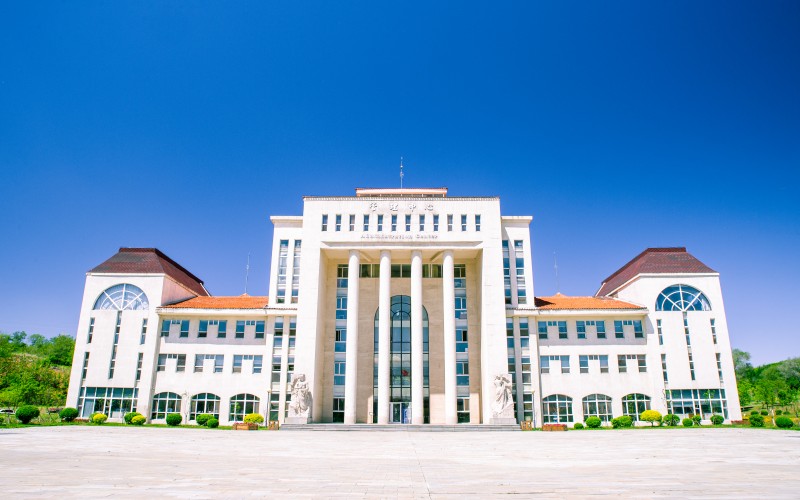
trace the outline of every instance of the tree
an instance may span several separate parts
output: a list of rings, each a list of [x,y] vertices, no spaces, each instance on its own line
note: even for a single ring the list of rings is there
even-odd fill
[[[737,349],[733,349],[732,353],[735,371],[737,380],[742,380],[750,377],[753,368],[750,362],[752,356],[748,352]]]
[[[793,389],[800,389],[800,358],[789,358],[778,365],[778,369],[781,374],[786,380],[787,384]]]
[[[75,339],[67,335],[62,334],[52,338],[49,342],[49,352],[47,358],[52,364],[63,366],[72,366],[73,355],[75,344]]]

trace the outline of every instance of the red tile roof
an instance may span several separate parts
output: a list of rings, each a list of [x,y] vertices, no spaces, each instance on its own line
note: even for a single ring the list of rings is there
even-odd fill
[[[203,285],[203,281],[201,280],[156,248],[127,248],[123,247],[112,257],[88,272],[92,273],[127,274],[165,274],[198,295],[207,296],[208,292]]]
[[[595,296],[602,296],[610,294],[622,285],[639,274],[696,273],[715,273],[715,271],[704,264],[687,252],[685,247],[673,247],[671,248],[648,248],[610,276],[604,280]]]
[[[244,294],[240,296],[204,296],[192,298],[181,302],[164,306],[165,308],[178,309],[262,309],[267,307],[268,301],[268,297],[264,296],[252,296]]]
[[[535,304],[538,309],[543,310],[565,310],[588,309],[645,309],[644,307],[620,300],[604,297],[566,296],[559,293],[554,296],[546,297],[535,297]]]

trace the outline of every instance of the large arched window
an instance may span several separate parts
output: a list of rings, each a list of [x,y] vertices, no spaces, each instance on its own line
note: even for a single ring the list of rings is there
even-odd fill
[[[695,288],[687,285],[679,284],[665,288],[661,293],[657,299],[656,306],[656,311],[710,311],[711,307],[707,297],[701,292]]]
[[[649,396],[638,393],[632,393],[634,394],[629,394],[623,397],[622,401],[623,409],[623,414],[631,417],[634,421],[638,421],[641,413],[647,410],[651,409],[651,400]]]
[[[244,393],[233,396],[230,400],[230,422],[242,422],[245,415],[253,413],[259,413],[260,405],[260,399],[256,396]]]
[[[212,414],[214,419],[219,419],[219,407],[220,399],[217,395],[210,393],[201,393],[192,397],[190,411],[189,420],[196,420],[197,415],[202,414]]]
[[[543,423],[569,423],[573,422],[572,398],[559,394],[546,397],[542,400],[543,412]]]
[[[151,419],[165,419],[167,414],[172,413],[180,413],[182,398],[177,394],[173,392],[164,392],[156,394],[153,398],[153,401],[151,415]]]
[[[149,303],[146,295],[140,288],[130,284],[119,284],[111,287],[102,292],[95,302],[93,309],[98,310],[145,310],[149,309]]]
[[[609,422],[612,418],[612,401],[609,396],[602,394],[592,394],[582,399],[583,407],[584,420],[591,416],[599,417],[604,422]]]

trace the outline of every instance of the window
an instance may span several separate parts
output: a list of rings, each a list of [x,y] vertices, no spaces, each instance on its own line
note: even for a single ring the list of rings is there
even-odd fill
[[[334,385],[345,386],[346,361],[334,361]]]
[[[241,373],[242,369],[243,359],[243,355],[234,355],[233,360],[232,373]]]
[[[539,339],[547,339],[548,337],[547,322],[543,321],[538,321],[537,323],[538,335]]]
[[[240,339],[244,338],[245,328],[245,321],[238,320],[237,322],[236,320],[235,338]]]
[[[637,338],[642,338],[644,337],[643,332],[642,321],[640,320],[635,320],[633,321],[634,331],[634,337]]]
[[[336,214],[335,217],[335,230],[336,232],[340,232],[342,227],[342,218],[341,214]]]
[[[627,394],[622,399],[623,415],[630,416],[635,421],[639,421],[639,417],[643,411],[651,409],[651,398],[645,395],[639,393]]]
[[[448,214],[447,217],[447,231],[449,232],[453,231],[453,216],[452,214]]]
[[[662,324],[662,320],[658,318],[657,323],[657,330],[659,345],[663,345],[663,337]]]
[[[391,217],[391,232],[396,232],[397,230],[397,216],[396,214],[392,214]]]
[[[333,400],[333,417],[332,421],[335,423],[344,423],[344,398],[339,397],[335,397]]]
[[[381,214],[380,213],[377,217],[377,230],[378,232],[382,232],[383,230],[383,217],[385,217]]]
[[[600,373],[608,373],[608,355],[580,355],[579,358],[580,373],[589,373],[589,361],[598,361],[600,370]]]
[[[187,338],[189,334],[189,328],[190,324],[189,320],[181,320],[180,327],[180,335],[178,335],[182,338]]]
[[[162,372],[166,370],[166,366],[167,356],[166,354],[159,354],[158,358],[157,367],[157,372]]]
[[[703,293],[691,286],[679,284],[668,287],[663,290],[657,299],[656,304],[656,311],[710,311],[711,309],[709,301]]]
[[[580,339],[586,339],[586,322],[584,321],[576,321],[577,338]]]
[[[407,232],[411,232],[411,218],[412,218],[410,214],[406,214],[405,217],[405,231]]]
[[[219,407],[220,399],[217,395],[210,393],[201,393],[192,397],[191,402],[189,420],[196,420],[197,415],[202,414],[212,414],[214,419],[219,419]]]
[[[504,285],[505,305],[512,305],[512,295],[510,271],[510,261],[509,240],[502,240],[503,275],[504,279]]]
[[[457,361],[456,363],[457,385],[462,386],[469,386],[469,374],[468,361]]]
[[[559,339],[566,339],[568,338],[567,333],[567,325],[566,321],[558,321],[557,324],[558,329],[559,333]]]
[[[426,215],[424,214],[419,214],[418,217],[418,223],[420,233],[425,231],[425,225]]]
[[[369,214],[364,214],[363,217],[363,230],[364,232],[368,232],[369,230],[370,216]]]
[[[422,269],[422,278],[442,278],[442,266],[439,264],[423,264]]]
[[[580,373],[588,373],[589,371],[589,362],[588,364],[589,356],[587,355],[580,355],[579,358],[579,369]]]
[[[623,322],[618,320],[614,320],[615,333],[615,337],[618,338],[624,338],[624,333]]]
[[[91,317],[90,320],[88,331],[87,339],[87,343],[91,343],[92,341],[93,334],[95,322],[95,318]]]
[[[470,423],[469,401],[469,397],[457,397],[457,423]]]
[[[261,320],[263,321],[256,321],[255,326],[255,338],[258,339],[264,339],[265,337],[265,321]]]
[[[668,382],[667,366],[666,361],[666,354],[661,354],[662,374],[665,385],[666,386]]]
[[[572,402],[572,398],[559,394],[546,397],[542,401],[543,419],[543,423],[569,423],[573,421]]]
[[[176,360],[176,372],[185,372],[186,360],[186,355],[184,354],[178,354]]]
[[[636,355],[618,355],[618,367],[619,373],[627,373],[627,361],[635,362],[639,372],[646,372],[646,355],[642,354]]]
[[[526,295],[526,287],[524,267],[524,257],[523,240],[514,240],[515,267],[516,279],[517,296],[519,304],[527,304]]]
[[[196,354],[195,357],[194,373],[200,373],[204,371],[204,364],[205,360],[213,360],[214,364],[213,373],[221,373],[222,371],[224,360],[224,356],[217,354]]]
[[[694,367],[692,351],[689,348],[688,354],[688,358],[690,370],[690,376],[692,381],[696,380],[695,367]]]
[[[165,419],[167,414],[172,413],[181,413],[181,407],[182,399],[178,394],[171,392],[163,392],[154,395],[152,404],[151,417],[152,420],[159,419]]]
[[[540,370],[542,374],[550,373],[550,361],[558,363],[560,362],[560,367],[561,373],[570,373],[569,360],[569,355],[551,355],[549,356],[540,356]]]
[[[709,416],[713,414],[722,414],[727,420],[728,416],[724,389],[674,389],[666,391],[667,401],[667,407],[670,413],[678,415],[687,415],[692,414]]]
[[[467,215],[461,215],[461,230],[462,232],[466,232],[467,230]]]
[[[84,359],[82,369],[82,375],[80,379],[85,380],[87,375],[89,358],[90,353],[86,352],[84,356]]]
[[[145,343],[148,324],[148,318],[143,318],[142,323],[140,338],[140,345],[144,345]]]
[[[100,387],[82,387],[80,389],[77,408],[81,417],[86,418],[90,417],[94,412],[102,413],[111,418],[122,418],[124,414],[132,411],[136,411],[136,407],[138,399],[138,388]]]
[[[476,232],[480,232],[481,230],[481,215],[477,214],[474,216],[475,226],[475,230]]]
[[[139,382],[141,378],[142,369],[143,361],[143,353],[139,352],[141,353],[138,353],[137,365],[136,376],[136,381]]]
[[[198,338],[203,338],[207,337],[208,328],[209,322],[208,320],[200,320],[199,322],[198,333]]]
[[[433,230],[434,232],[438,232],[439,230],[439,216],[438,214],[434,214],[433,217]]]
[[[598,320],[594,322],[596,327],[597,338],[600,339],[605,339],[606,337],[605,322],[604,320]]]
[[[260,399],[256,396],[244,393],[233,396],[230,400],[230,411],[229,416],[231,422],[242,422],[245,415],[252,414],[259,414],[260,410]]]
[[[115,310],[119,311],[126,310],[149,310],[149,302],[146,295],[140,288],[130,284],[120,284],[110,287],[102,292],[95,302],[93,309],[98,310]]]
[[[263,357],[263,355],[253,355],[253,366],[252,373],[254,374],[258,374],[262,373]]]
[[[715,354],[716,358],[716,362],[718,371],[718,375],[720,383],[723,383],[723,376],[721,360],[721,356],[720,352]]]
[[[335,331],[335,341],[334,352],[346,352],[346,330],[343,328],[337,328]]]
[[[301,256],[302,240],[294,240],[294,246],[292,276],[291,303],[298,303],[299,293],[300,268]]]
[[[160,332],[161,337],[167,337],[169,336],[171,320],[162,320],[162,321],[161,334]]]
[[[601,394],[592,394],[583,398],[583,407],[584,421],[591,416],[595,416],[599,418],[604,422],[609,422],[612,418],[612,401],[609,396]]]
[[[280,412],[280,394],[276,393],[272,393],[270,397],[269,408],[269,421],[278,421]]]
[[[352,215],[349,215],[349,231],[354,232],[355,230],[355,220],[356,216],[354,214],[350,214]]]
[[[457,327],[456,330],[456,352],[468,352],[468,339],[467,328]]]
[[[227,320],[219,320],[218,325],[218,332],[217,337],[220,338],[225,338],[227,333]]]
[[[715,319],[711,317],[710,322],[712,337],[713,344],[717,344],[717,334],[716,330]]]
[[[328,221],[328,215],[324,214],[322,216],[322,221],[321,230],[323,231],[327,231]]]
[[[277,282],[276,303],[285,303],[287,280],[288,250],[288,240],[279,240],[279,257]],[[327,216],[323,216],[325,221],[327,220]]]

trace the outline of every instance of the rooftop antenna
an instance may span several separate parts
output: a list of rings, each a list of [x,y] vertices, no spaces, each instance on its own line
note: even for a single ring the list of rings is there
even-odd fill
[[[246,267],[245,288],[244,293],[247,294],[250,264],[250,252],[248,252],[247,262]]]
[[[403,186],[403,179],[404,175],[403,170],[403,158],[401,155],[400,164],[400,187],[402,190]]]
[[[558,270],[557,259],[557,255],[555,251],[554,254],[554,268],[556,280],[557,289],[557,293],[560,293],[560,284]]]

